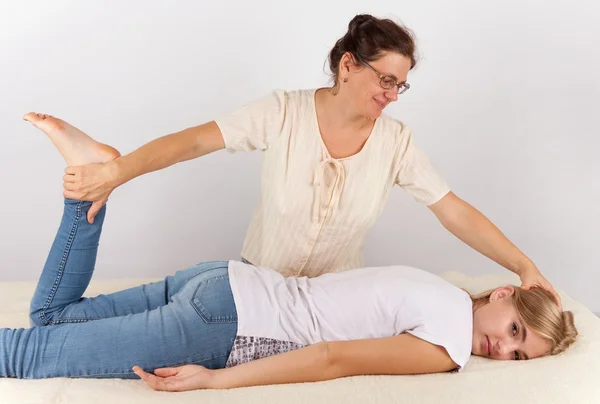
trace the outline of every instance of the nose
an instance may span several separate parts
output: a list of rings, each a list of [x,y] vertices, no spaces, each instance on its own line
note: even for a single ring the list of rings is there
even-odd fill
[[[516,343],[513,341],[502,340],[498,340],[496,344],[496,350],[495,350],[497,354],[500,358],[509,358],[511,355],[513,351],[517,350]]]
[[[391,90],[389,90],[385,91],[385,94],[386,98],[392,102],[396,101],[398,98],[398,96],[397,87],[395,87]]]

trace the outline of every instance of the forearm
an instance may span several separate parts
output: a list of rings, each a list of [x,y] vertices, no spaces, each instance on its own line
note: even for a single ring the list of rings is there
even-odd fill
[[[517,274],[529,268],[536,268],[534,263],[521,251],[488,219],[480,212],[463,200],[460,207],[451,218],[440,220],[444,227],[463,242],[482,254],[493,260],[504,267]]]
[[[118,186],[134,178],[147,173],[163,169],[180,162],[196,158],[223,148],[224,144],[220,131],[215,122],[210,122],[203,125],[186,129],[182,131],[155,139],[146,144],[129,154],[114,160],[115,169],[117,173],[114,187]]]
[[[320,343],[297,350],[253,361],[229,368],[216,370],[214,376],[214,384],[211,388],[224,389],[250,386],[292,383],[321,381],[333,378],[330,371],[326,343]]]

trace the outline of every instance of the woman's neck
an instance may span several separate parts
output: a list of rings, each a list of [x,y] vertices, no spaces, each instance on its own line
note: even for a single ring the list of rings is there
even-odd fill
[[[319,111],[320,118],[324,124],[337,130],[344,131],[359,131],[367,127],[372,126],[373,121],[353,110],[351,101],[347,95],[341,91],[334,95],[329,87],[317,91],[315,98],[318,106],[317,109]]]

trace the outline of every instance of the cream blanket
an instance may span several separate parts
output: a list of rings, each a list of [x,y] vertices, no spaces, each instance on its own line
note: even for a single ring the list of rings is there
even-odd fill
[[[502,362],[472,357],[462,373],[410,376],[361,376],[316,383],[245,388],[226,391],[197,391],[178,393],[154,392],[140,381],[108,379],[93,380],[85,379],[63,379],[29,380],[0,379],[0,404],[46,403],[51,404],[131,403],[158,404],[187,404],[234,403],[255,404],[386,403],[461,403],[503,403],[600,403],[600,320],[588,309],[565,294],[560,292],[565,309],[573,310],[580,335],[579,340],[566,352],[558,356],[520,362]],[[27,313],[29,302],[35,286],[33,282],[0,284],[0,327],[28,327]],[[446,272],[442,277],[473,293],[504,284],[518,284],[518,278],[510,274],[469,277],[457,272]],[[85,295],[108,293],[154,280],[152,279],[124,279],[108,281],[93,281]]]

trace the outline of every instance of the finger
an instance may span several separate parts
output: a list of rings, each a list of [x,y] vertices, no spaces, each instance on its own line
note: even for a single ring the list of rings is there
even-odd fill
[[[548,283],[547,283],[542,286],[541,287],[552,296],[558,306],[558,307],[562,312],[562,304],[560,296],[552,286]]]
[[[141,379],[145,381],[148,379],[151,374],[147,372],[146,372],[141,368],[138,366],[134,366],[132,369],[136,375],[140,376]]]
[[[175,389],[164,381],[162,378],[151,373],[145,372],[142,370],[141,374],[144,375],[142,379],[147,385],[156,390],[161,391],[175,391]]]
[[[562,310],[562,302],[559,294],[547,280],[546,279],[542,286],[541,287],[551,294],[555,300],[560,310]]]
[[[139,377],[145,376],[146,372],[140,367],[136,365],[137,366],[133,366],[132,369],[136,375],[141,376]]]
[[[92,205],[88,211],[87,217],[88,221],[91,225],[94,221],[94,219],[97,214],[104,204],[104,200],[99,202],[93,202]]]
[[[78,174],[80,169],[79,168],[78,166],[69,166],[65,169],[65,173],[68,174],[74,175]]]
[[[545,283],[544,285],[534,284],[522,285],[521,288],[523,290],[528,290],[532,288],[532,287],[539,288],[540,288],[546,291],[551,294],[558,306],[560,310],[563,310],[562,305],[562,301],[559,294],[557,293],[549,283]]]
[[[155,369],[154,374],[161,377],[166,377],[173,376],[177,375],[180,371],[180,367],[175,367],[171,368],[163,368]]]
[[[76,189],[75,184],[71,182],[63,182],[63,189],[69,191],[75,191]]]
[[[71,174],[65,174],[63,177],[63,182],[75,183],[75,175]]]
[[[562,306],[562,302],[559,294],[553,289],[549,292],[551,292],[555,299],[558,306],[561,311],[563,310]]]
[[[64,190],[63,193],[63,197],[69,199],[79,200],[78,195],[77,193],[72,191],[66,190]]]

